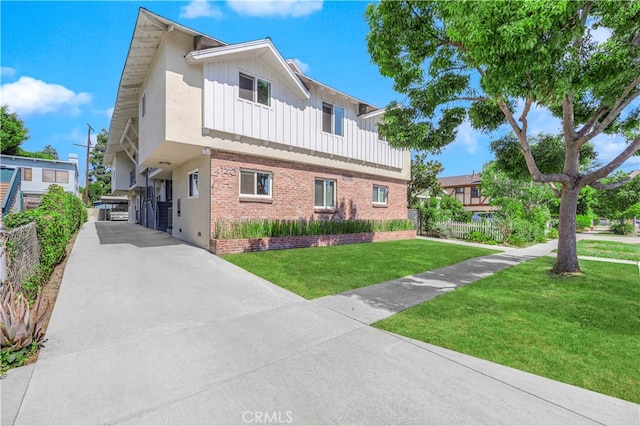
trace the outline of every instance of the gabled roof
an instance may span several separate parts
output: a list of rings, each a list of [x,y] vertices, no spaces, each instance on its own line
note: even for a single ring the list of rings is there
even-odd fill
[[[266,60],[273,66],[281,71],[297,89],[302,96],[308,99],[312,96],[307,89],[297,77],[285,60],[273,45],[270,39],[259,40],[217,47],[190,52],[185,58],[190,63],[195,64],[213,60],[220,58],[225,58],[237,56],[260,57]]]
[[[481,183],[481,179],[480,175],[474,173],[471,175],[463,175],[444,177],[438,178],[439,183],[443,188],[450,187],[477,185]]]
[[[122,72],[115,104],[109,129],[109,138],[104,159],[104,164],[110,164],[114,153],[120,150],[119,143],[128,121],[138,117],[138,102],[141,88],[155,54],[164,34],[170,31],[177,30],[193,36],[206,38],[209,45],[225,45],[225,43],[178,24],[170,20],[153,13],[144,8],[140,8],[134,29],[125,64]]]

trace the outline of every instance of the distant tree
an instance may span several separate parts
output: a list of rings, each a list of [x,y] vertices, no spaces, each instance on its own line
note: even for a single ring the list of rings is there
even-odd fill
[[[529,173],[534,181],[551,185],[560,198],[558,252],[553,273],[579,273],[576,245],[576,212],[579,193],[583,187],[589,185],[597,189],[624,184],[620,181],[607,186],[601,181],[640,149],[639,115],[640,77],[638,62],[640,55],[640,2],[548,0],[522,2],[486,1],[465,1],[384,0],[368,5],[365,15],[370,28],[367,38],[369,53],[382,74],[393,79],[395,91],[406,96],[406,105],[391,104],[379,126],[391,145],[428,151],[436,153],[455,140],[459,126],[466,120],[476,130],[493,132],[506,123],[517,137]],[[563,165],[559,172],[545,173],[531,152],[529,113],[536,108],[544,108],[562,121]],[[581,171],[579,159],[582,146],[603,133],[616,135],[628,142],[608,163],[587,172]],[[607,40],[599,43],[594,40],[593,31],[601,28],[609,33]]]
[[[445,170],[440,163],[436,161],[426,161],[426,153],[415,155],[411,162],[411,179],[408,185],[408,201],[410,207],[416,207],[419,202],[417,195],[424,191],[428,190],[431,195],[435,197],[442,193],[442,189],[438,181],[437,176]]]
[[[7,104],[0,107],[1,116],[0,135],[0,153],[8,155],[20,155],[21,151],[21,144],[29,138],[28,130],[24,125],[23,119],[22,121],[16,113],[10,113]]]
[[[91,182],[88,187],[89,203],[92,206],[94,202],[99,201],[102,196],[105,195],[103,188],[103,186],[98,182]]]
[[[557,200],[552,190],[548,185],[535,182],[528,178],[515,179],[510,176],[498,166],[497,161],[486,163],[481,173],[482,182],[481,186],[483,195],[489,197],[491,205],[499,208],[503,216],[510,218],[527,220],[535,223],[543,228],[550,217],[550,208]]]
[[[50,156],[52,160],[53,159],[58,160],[59,158],[56,148],[51,145],[46,145],[43,150],[42,152],[45,154]]]
[[[111,170],[103,165],[104,156],[108,139],[108,132],[103,128],[97,136],[97,141],[90,153],[90,165],[89,176],[91,182],[99,184],[102,189],[101,195],[111,194]],[[91,191],[91,186],[89,188]]]
[[[640,207],[640,174],[621,186],[611,190],[599,190],[596,195],[597,204],[594,209],[595,213],[603,217],[610,219],[619,219],[621,220],[639,217]],[[612,183],[625,180],[629,175],[623,172],[619,172],[605,180]]]

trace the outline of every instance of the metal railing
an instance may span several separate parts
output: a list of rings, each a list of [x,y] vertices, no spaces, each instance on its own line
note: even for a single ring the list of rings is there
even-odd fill
[[[14,168],[13,174],[9,182],[9,185],[3,201],[2,202],[2,216],[6,216],[13,205],[16,197],[20,189],[21,185],[21,167]],[[21,206],[18,207],[21,209]]]

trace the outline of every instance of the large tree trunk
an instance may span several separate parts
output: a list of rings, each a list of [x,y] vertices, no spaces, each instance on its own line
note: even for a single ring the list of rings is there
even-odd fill
[[[557,258],[556,262],[552,270],[554,274],[576,273],[580,272],[577,255],[576,244],[576,217],[578,198],[581,188],[569,188],[568,185],[563,185],[561,196],[561,201],[559,213],[559,236]]]

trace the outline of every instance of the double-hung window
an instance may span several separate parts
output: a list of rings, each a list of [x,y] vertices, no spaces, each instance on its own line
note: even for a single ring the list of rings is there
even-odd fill
[[[388,191],[387,187],[378,185],[373,185],[373,203],[376,204],[387,204],[387,193]]]
[[[272,173],[263,171],[241,170],[240,173],[240,194],[244,196],[251,196],[272,197]]]
[[[480,197],[480,188],[479,186],[475,186],[471,188],[471,196],[475,198]]]
[[[324,132],[331,133],[341,136],[344,136],[344,108],[324,102],[322,104],[322,128]]]
[[[198,198],[199,194],[199,180],[198,169],[194,169],[188,173],[188,198]]]
[[[266,81],[241,72],[239,75],[239,97],[252,102],[256,102],[263,105],[270,106],[271,90],[271,83]]]
[[[334,180],[322,179],[315,179],[315,197],[314,206],[318,208],[335,208],[336,204],[336,183]]]

